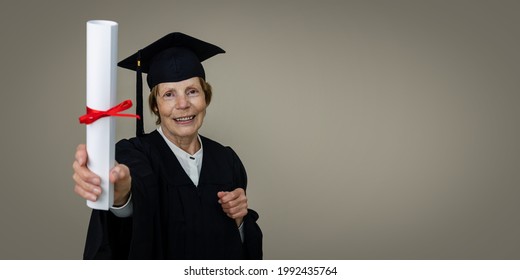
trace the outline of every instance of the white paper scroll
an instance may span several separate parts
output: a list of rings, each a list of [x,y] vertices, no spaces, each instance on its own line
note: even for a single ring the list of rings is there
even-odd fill
[[[117,50],[118,26],[117,22],[99,20],[87,21],[87,79],[86,90],[87,99],[86,106],[95,110],[107,110],[116,105],[116,96],[117,74],[116,64],[117,62]],[[101,177],[102,194],[98,198],[96,202],[87,201],[87,205],[92,209],[108,210],[113,203],[113,187],[109,180],[109,175],[110,169],[115,165],[115,122],[114,117],[103,117],[92,123],[87,125],[86,138],[88,158],[88,168]]]

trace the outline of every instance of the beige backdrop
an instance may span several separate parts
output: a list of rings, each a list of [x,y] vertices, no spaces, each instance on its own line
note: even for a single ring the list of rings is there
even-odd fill
[[[119,59],[123,58],[169,32],[178,30],[216,44],[228,51],[205,63],[207,75],[216,92],[201,133],[237,150],[249,172],[249,204],[261,214],[259,222],[263,230],[265,259],[516,259],[520,258],[520,147],[520,36],[520,1],[112,1],[3,1],[0,11],[2,97],[0,119],[2,123],[0,213],[0,259],[81,259],[90,210],[72,191],[71,166],[76,145],[85,141],[85,127],[77,122],[85,107],[85,21],[92,19],[109,19],[119,22]],[[134,98],[134,72],[119,69],[118,100]],[[118,119],[118,139],[133,136],[134,120]],[[146,131],[155,129],[151,117],[146,113]]]

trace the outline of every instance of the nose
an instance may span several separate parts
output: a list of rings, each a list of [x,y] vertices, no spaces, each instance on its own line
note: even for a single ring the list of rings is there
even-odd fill
[[[176,104],[176,109],[181,110],[182,110],[186,109],[190,107],[190,104],[188,99],[186,95],[179,95]]]

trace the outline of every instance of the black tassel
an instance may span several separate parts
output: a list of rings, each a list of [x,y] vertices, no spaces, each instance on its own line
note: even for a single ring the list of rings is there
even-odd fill
[[[136,114],[140,116],[140,118],[136,120],[136,136],[141,136],[144,134],[143,111],[143,103],[142,82],[141,59],[141,51],[138,51],[137,65],[136,74]]]

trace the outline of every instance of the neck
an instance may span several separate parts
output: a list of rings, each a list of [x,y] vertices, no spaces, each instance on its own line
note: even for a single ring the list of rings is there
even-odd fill
[[[172,135],[168,133],[163,130],[163,132],[167,139],[169,140],[178,147],[187,153],[191,155],[193,155],[198,151],[200,150],[201,145],[199,142],[198,135],[182,137]]]

